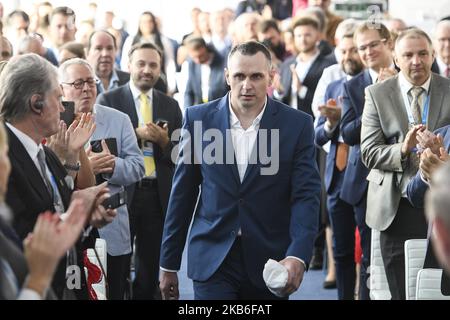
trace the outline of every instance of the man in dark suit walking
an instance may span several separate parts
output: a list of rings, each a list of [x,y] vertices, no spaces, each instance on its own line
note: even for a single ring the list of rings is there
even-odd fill
[[[315,160],[315,148],[313,142],[313,126],[311,117],[267,97],[267,90],[274,76],[270,53],[264,45],[251,41],[235,46],[229,54],[226,76],[231,91],[220,100],[186,109],[183,134],[180,144],[180,157],[175,171],[174,182],[164,227],[163,241],[161,249],[161,269],[160,286],[164,299],[179,298],[177,272],[180,268],[182,254],[191,219],[193,220],[189,238],[188,255],[188,276],[194,280],[194,299],[277,299],[275,295],[269,291],[263,278],[263,269],[269,258],[278,261],[277,266],[286,272],[286,285],[274,288],[280,296],[286,297],[298,289],[312,254],[313,240],[317,229],[320,189],[320,181]],[[211,135],[214,135],[214,150],[210,150]]]
[[[133,295],[135,299],[153,299],[157,289],[159,269],[159,256],[163,224],[172,183],[174,167],[171,157],[172,149],[175,144],[169,139],[174,131],[181,128],[182,117],[178,102],[153,88],[160,75],[162,55],[157,47],[149,42],[135,45],[130,51],[130,65],[131,79],[128,84],[100,95],[96,103],[114,108],[127,114],[131,120],[144,155],[145,167],[145,178],[137,183],[131,205],[131,240],[136,234],[136,277],[133,287]]]

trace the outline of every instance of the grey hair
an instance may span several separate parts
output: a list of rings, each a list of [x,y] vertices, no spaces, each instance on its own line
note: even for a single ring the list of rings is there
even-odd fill
[[[313,15],[317,20],[319,23],[319,29],[322,33],[326,32],[327,24],[328,24],[328,20],[324,11],[324,10],[319,7],[308,7],[303,13],[304,16],[309,16]]]
[[[430,221],[437,217],[438,217],[444,222],[446,226],[450,229],[450,196],[449,198],[450,190],[450,162],[447,162],[433,174],[432,183],[429,190],[426,195],[425,200],[426,214]]]
[[[341,40],[344,38],[349,37],[353,38],[353,36],[359,24],[359,23],[356,19],[350,18],[342,21],[337,27],[335,33],[335,39]]]
[[[92,74],[93,77],[95,77],[95,74],[92,67],[91,66],[86,60],[79,58],[74,58],[66,61],[62,64],[60,66],[58,70],[59,72],[59,81],[60,83],[64,82],[67,77],[67,70],[70,66],[75,65],[81,65],[85,66],[89,69]]]
[[[30,111],[30,105],[32,96],[38,94],[45,99],[47,94],[57,87],[57,69],[50,62],[36,54],[32,53],[15,57],[11,59],[2,72],[0,78],[0,117],[9,122],[15,122],[23,120]]]
[[[433,37],[436,41],[437,40],[436,37],[437,30],[441,27],[448,28],[446,29],[450,28],[450,20],[440,20],[435,26],[433,30]]]

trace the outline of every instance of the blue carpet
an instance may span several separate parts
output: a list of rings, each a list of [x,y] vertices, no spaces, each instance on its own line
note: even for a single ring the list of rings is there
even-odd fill
[[[312,271],[308,271],[305,275],[302,283],[298,291],[291,295],[290,300],[337,300],[337,289],[326,290],[322,287],[325,276],[324,271],[318,270],[314,270]],[[194,296],[193,297],[192,281],[187,276],[187,261],[186,250],[184,251],[181,269],[179,273],[178,272],[179,281],[180,299],[185,300],[193,300]]]

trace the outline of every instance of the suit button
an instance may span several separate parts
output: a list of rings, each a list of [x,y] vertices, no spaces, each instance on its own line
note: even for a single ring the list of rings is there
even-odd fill
[[[239,199],[239,203],[241,206],[244,202],[244,200],[243,199]]]
[[[233,238],[236,234],[237,233],[233,230],[232,232],[231,230],[231,236],[233,236]]]

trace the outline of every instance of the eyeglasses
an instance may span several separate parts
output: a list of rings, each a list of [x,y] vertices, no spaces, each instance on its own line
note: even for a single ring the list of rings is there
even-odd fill
[[[357,48],[358,50],[358,51],[362,52],[366,51],[367,48],[373,49],[377,47],[382,43],[386,42],[386,39],[379,39],[381,40],[377,40],[373,41],[366,45],[363,45]]]
[[[75,82],[69,83],[63,82],[62,84],[73,86],[76,89],[81,89],[83,88],[85,83],[87,83],[89,87],[93,88],[94,87],[95,87],[98,82],[98,80],[93,78],[89,78],[86,80],[80,79],[73,81]]]

